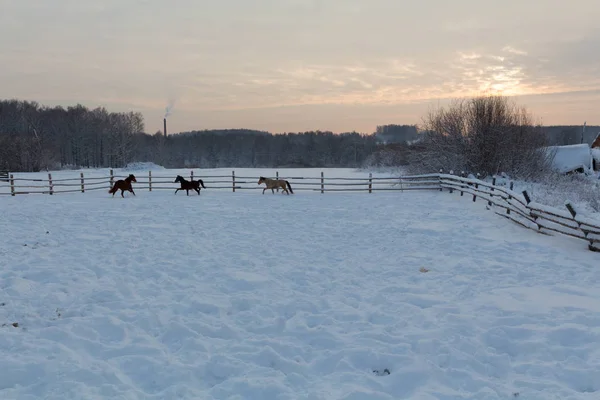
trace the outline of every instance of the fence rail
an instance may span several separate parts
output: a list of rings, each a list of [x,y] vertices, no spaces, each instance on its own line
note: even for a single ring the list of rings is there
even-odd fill
[[[548,235],[552,232],[588,241],[588,248],[593,251],[600,251],[600,221],[584,217],[576,211],[574,206],[570,202],[566,203],[564,210],[530,201],[532,200],[526,190],[519,194],[512,190],[513,186],[512,181],[509,189],[495,184],[495,177],[491,184],[487,182],[475,179],[469,179],[454,175],[440,174],[440,185],[451,192],[458,191],[462,196],[466,193],[472,195],[473,202],[479,198],[487,202],[489,206],[495,207],[495,213],[504,217],[526,228],[531,229],[539,233]]]
[[[546,235],[557,233],[586,241],[590,250],[600,252],[600,222],[580,215],[570,203],[566,203],[566,211],[533,202],[526,191],[519,193],[513,191],[513,183],[507,188],[496,184],[496,178],[491,182],[442,173],[409,176],[375,177],[370,174],[365,178],[326,177],[322,171],[318,177],[280,176],[277,171],[274,178],[287,179],[295,191],[332,192],[343,192],[354,191],[371,193],[379,191],[430,190],[447,190],[451,193],[458,192],[460,196],[471,195],[473,203],[479,198],[493,208],[495,213],[524,227]],[[107,190],[112,186],[116,180],[125,178],[127,175],[114,175],[111,169],[110,174],[106,176],[85,177],[83,172],[76,178],[53,179],[50,172],[47,179],[17,178],[12,174],[8,174],[7,183],[0,181],[0,195],[43,194],[52,194]],[[207,188],[222,190],[261,190],[265,187],[257,184],[259,176],[236,176],[234,171],[229,175],[220,175],[194,176],[194,171],[190,171],[189,179],[201,178]],[[133,186],[137,190],[175,190],[181,186],[174,182],[174,176],[154,175],[151,171],[143,175],[136,175],[137,183]]]
[[[326,177],[323,171],[320,176],[312,177],[290,176],[281,176],[276,172],[274,179],[285,179],[289,181],[294,191],[332,192],[343,191],[359,191],[371,193],[376,191],[403,190],[439,190],[439,180],[437,174],[401,177],[373,177],[371,173],[365,178],[331,177]],[[99,190],[107,190],[119,179],[123,179],[128,175],[115,175],[111,169],[110,175],[86,177],[82,171],[78,178],[53,178],[50,172],[46,178],[34,178],[16,177],[11,173],[7,180],[8,184],[0,184],[0,195],[43,194],[54,194],[80,192]],[[211,175],[195,176],[193,170],[186,179],[202,179],[206,187],[210,189],[235,191],[240,190],[262,190],[265,185],[257,185],[259,176],[237,176],[233,170],[231,174],[223,175]],[[174,183],[174,175],[156,175],[149,171],[143,174],[135,174],[137,182],[134,186],[134,190],[174,190],[180,187],[179,183]]]

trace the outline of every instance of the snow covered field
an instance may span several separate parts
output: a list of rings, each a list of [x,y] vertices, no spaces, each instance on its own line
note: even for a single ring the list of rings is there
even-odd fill
[[[138,191],[136,196],[112,197],[105,191],[47,196],[0,196],[0,399],[395,399],[598,399],[600,395],[600,258],[581,241],[560,236],[550,238],[522,228],[461,196],[444,192],[379,192],[375,194],[300,192],[291,196],[264,194],[252,191],[236,193],[206,190],[199,196],[173,195],[172,191]]]

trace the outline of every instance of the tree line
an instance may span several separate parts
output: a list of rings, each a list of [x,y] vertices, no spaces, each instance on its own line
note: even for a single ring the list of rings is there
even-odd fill
[[[89,109],[81,105],[64,108],[42,106],[35,102],[12,100],[0,101],[0,170],[33,171],[88,167],[123,167],[133,161],[152,162],[168,168],[271,167],[389,167],[404,166],[415,172],[460,171],[483,174],[508,173],[514,176],[532,176],[548,169],[551,164],[543,147],[553,144],[571,144],[581,140],[578,127],[544,127],[533,123],[533,118],[527,111],[502,96],[480,96],[469,99],[457,99],[447,107],[434,110],[424,117],[420,129],[415,125],[381,125],[371,134],[352,132],[338,134],[320,131],[274,134],[268,132],[244,129],[191,131],[165,136],[159,131],[152,135],[145,133],[143,115],[133,112],[110,112],[103,108]],[[589,127],[584,141],[588,142],[595,127]]]
[[[266,132],[242,129],[232,129],[230,130],[216,130],[194,131],[165,136],[158,132],[154,136],[139,135],[134,157],[138,161],[151,161],[169,168],[189,167],[194,168],[246,167],[360,167],[378,145],[375,136],[352,132],[339,134],[318,131],[310,132],[273,134]]]
[[[375,135],[352,132],[337,134],[319,131],[296,133],[272,134],[268,132],[243,129],[191,131],[165,136],[160,132],[151,135],[144,132],[144,121],[141,113],[129,112],[122,113],[110,112],[103,108],[90,109],[81,105],[66,107],[47,107],[31,101],[5,100],[0,102],[0,169],[14,171],[34,172],[42,170],[88,167],[123,167],[134,161],[152,162],[170,168],[192,167],[203,168],[232,167],[360,167],[377,147],[378,140]]]
[[[80,105],[65,108],[42,106],[36,102],[9,100],[0,102],[0,168],[12,171],[39,171],[45,169],[58,169],[66,167],[90,167],[123,166],[132,160],[135,136],[144,130],[143,116],[138,112],[119,113],[109,112],[103,108],[89,109]]]

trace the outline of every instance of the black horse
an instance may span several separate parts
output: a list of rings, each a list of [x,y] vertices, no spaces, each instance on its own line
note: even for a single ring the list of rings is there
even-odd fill
[[[178,175],[175,180],[174,183],[178,183],[179,182],[181,186],[179,189],[176,189],[175,194],[180,190],[186,190],[187,195],[189,196],[189,190],[195,190],[200,196],[200,187],[205,188],[203,181],[200,178],[196,181],[192,180],[188,181],[182,177],[183,176]]]

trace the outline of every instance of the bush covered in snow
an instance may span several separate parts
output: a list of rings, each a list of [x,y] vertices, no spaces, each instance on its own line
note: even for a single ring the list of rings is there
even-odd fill
[[[501,96],[481,96],[470,99],[455,100],[447,109],[443,108],[430,112],[425,118],[423,128],[426,133],[423,140],[415,147],[410,160],[410,168],[417,172],[436,172],[440,170],[466,171],[470,173],[480,173],[483,177],[503,171],[522,178],[531,178],[550,169],[550,157],[545,150],[546,138],[539,125],[534,125],[526,109],[509,102],[508,98]]]

